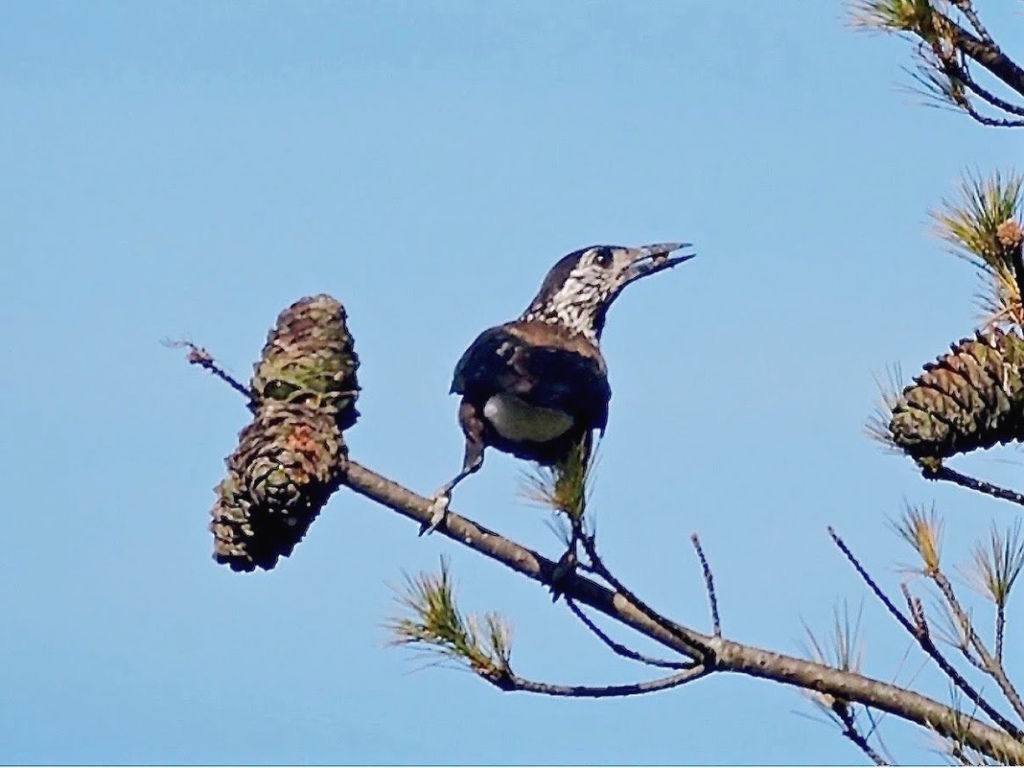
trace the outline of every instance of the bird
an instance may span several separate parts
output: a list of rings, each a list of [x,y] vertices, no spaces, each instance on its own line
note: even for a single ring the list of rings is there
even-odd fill
[[[662,243],[637,247],[594,245],[576,250],[562,257],[547,273],[536,296],[517,319],[482,331],[465,351],[455,367],[450,393],[462,396],[457,415],[466,441],[462,469],[436,492],[432,500],[429,520],[421,526],[421,536],[443,524],[454,487],[481,468],[487,446],[546,467],[562,461],[573,447],[606,428],[611,395],[607,366],[599,346],[608,310],[625,287],[645,277],[665,271],[694,257],[694,253],[678,254],[691,243]]]

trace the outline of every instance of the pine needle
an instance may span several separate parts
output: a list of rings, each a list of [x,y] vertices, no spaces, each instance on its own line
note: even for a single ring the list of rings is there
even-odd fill
[[[979,302],[988,322],[1008,322],[1020,326],[1024,325],[1024,313],[1019,285],[1024,276],[1017,273],[1021,263],[1021,226],[1023,177],[1015,172],[1007,175],[996,172],[987,178],[975,173],[966,174],[954,199],[943,199],[940,209],[931,212],[938,236],[948,244],[952,253],[976,266],[988,282]]]
[[[902,370],[900,364],[893,364],[886,367],[884,378],[875,375],[875,383],[878,390],[878,399],[872,414],[868,418],[864,428],[868,437],[880,444],[889,451],[902,454],[904,450],[894,442],[890,426],[893,410],[900,402],[904,386]]]
[[[941,543],[943,524],[935,509],[934,505],[928,510],[905,503],[903,515],[898,519],[890,522],[892,529],[912,547],[920,556],[925,568],[925,573],[929,574],[938,571],[941,558]]]
[[[860,0],[851,4],[851,22],[855,26],[894,32],[918,32],[929,27],[932,15],[932,9],[928,0]]]
[[[1004,532],[993,525],[990,531],[988,541],[976,543],[972,553],[972,564],[968,574],[970,583],[977,591],[991,600],[999,608],[1005,607],[1009,594],[1024,566],[1024,537],[1022,533],[1021,521],[1017,520],[1013,525]]]
[[[830,633],[824,639],[819,639],[815,632],[803,621],[806,637],[802,645],[806,655],[816,662],[847,672],[860,673],[863,659],[863,645],[861,635],[861,621],[863,609],[863,603],[859,606],[855,617],[851,619],[851,613],[848,603],[843,599],[841,606],[837,602],[833,607],[833,621]],[[835,712],[836,699],[830,695],[817,692],[806,692],[806,694],[830,720],[842,725]]]
[[[511,651],[511,629],[497,613],[488,613],[481,617],[474,615],[463,616],[458,606],[448,560],[442,556],[439,573],[424,572],[416,576],[405,575],[406,587],[399,592],[398,599],[405,614],[388,619],[385,626],[392,632],[392,644],[420,648],[441,658],[462,663],[478,674],[493,678],[501,677],[509,670]]]
[[[565,459],[552,467],[538,467],[531,472],[525,473],[520,490],[520,496],[531,502],[551,509],[557,513],[564,515],[571,521],[579,522],[583,520],[591,485],[596,452],[591,450],[591,440],[585,436],[569,453]]]

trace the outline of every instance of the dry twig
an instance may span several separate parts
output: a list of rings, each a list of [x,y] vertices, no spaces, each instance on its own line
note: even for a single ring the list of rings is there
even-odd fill
[[[721,636],[721,625],[717,598],[715,590],[713,575],[709,565],[697,534],[693,533],[691,536],[691,542],[696,552],[700,562],[704,581],[709,601],[713,624],[713,634],[717,637]]]

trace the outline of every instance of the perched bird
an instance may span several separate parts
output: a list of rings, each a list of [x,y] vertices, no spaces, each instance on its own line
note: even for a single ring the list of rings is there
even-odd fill
[[[486,330],[470,345],[456,365],[450,393],[462,395],[458,416],[466,441],[462,471],[435,493],[431,520],[420,533],[432,531],[444,520],[453,487],[481,467],[486,446],[547,466],[557,464],[582,438],[606,427],[611,393],[599,344],[609,307],[627,285],[643,277],[655,274],[692,258],[693,254],[671,256],[689,243],[666,243],[633,248],[603,245],[587,247],[564,256],[550,269],[536,297],[518,319]]]

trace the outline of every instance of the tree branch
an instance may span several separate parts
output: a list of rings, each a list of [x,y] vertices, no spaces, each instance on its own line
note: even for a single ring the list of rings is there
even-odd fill
[[[608,583],[613,589],[651,621],[670,632],[688,646],[687,655],[694,659],[708,660],[711,650],[703,634],[682,627],[656,611],[634,594],[612,573],[598,553],[593,536],[583,536],[580,540],[589,559],[593,572]]]
[[[250,407],[252,407],[253,395],[249,388],[233,377],[216,362],[212,354],[204,348],[186,340],[166,340],[162,343],[169,348],[188,348],[186,359],[189,364],[196,365],[211,373],[245,398]]]
[[[1005,628],[1005,605],[1001,604],[996,606],[995,635],[995,658],[1002,666],[1003,656],[1003,648]]]
[[[714,583],[713,575],[701,545],[698,535],[694,532],[691,536],[691,542],[697,554],[702,569],[702,573],[709,601],[713,625],[713,633],[715,637],[720,637],[722,633],[718,604]]]
[[[943,13],[944,4],[933,0],[897,2],[890,0],[865,0],[862,5],[867,25],[881,27],[916,38],[919,46],[917,52],[922,61],[922,75],[913,75],[925,88],[926,92],[964,112],[983,125],[998,127],[1021,127],[1024,123],[1020,118],[1024,108],[984,87],[975,80],[969,70],[969,61],[985,69],[989,74],[1020,96],[1024,97],[1024,69],[1003,52],[982,22],[970,0],[948,0],[947,8],[955,8],[962,17]],[[989,106],[1015,117],[1007,118],[986,115],[977,109],[965,89]]]
[[[656,667],[676,669],[688,668],[693,665],[683,662],[677,662],[656,658],[642,654],[614,640],[597,625],[572,599],[568,597],[566,604],[570,610],[592,633],[615,653],[626,658]]]
[[[613,591],[584,576],[570,572],[558,586],[566,596],[604,614],[675,651],[689,656],[706,648],[711,655],[708,671],[725,671],[773,681],[806,690],[827,694],[890,713],[945,736],[961,738],[972,747],[988,755],[1005,757],[1014,762],[1024,763],[1024,742],[980,720],[967,717],[930,698],[866,676],[720,638],[710,637],[672,621],[666,627],[619,592]],[[555,563],[545,557],[450,511],[444,526],[436,532],[480,553],[549,588]],[[431,501],[350,460],[338,482],[421,525],[431,517]]]
[[[622,697],[646,694],[677,687],[701,678],[709,674],[710,670],[699,664],[689,667],[675,674],[654,680],[637,683],[605,686],[581,686],[561,685],[532,681],[514,674],[508,669],[497,675],[479,674],[483,678],[505,692],[521,691],[549,696],[577,698],[603,698]]]
[[[980,85],[972,76],[966,64],[957,66],[957,75],[972,92],[990,105],[1018,117],[1024,116],[1024,108],[1002,98]],[[1014,126],[1002,126],[1006,127],[1016,127]]]
[[[842,734],[862,751],[875,765],[881,766],[889,764],[870,744],[867,737],[861,733],[856,723],[852,710],[846,702],[837,700],[833,706],[832,711],[843,726]]]
[[[869,588],[904,629],[914,638],[925,653],[931,658],[950,681],[1007,733],[1018,739],[1024,739],[1024,733],[989,703],[944,656],[932,640],[923,616],[923,612],[917,604],[909,595],[909,591],[903,592],[914,607],[912,611],[915,621],[911,622],[896,606],[862,565],[842,539],[829,527],[829,535]]]
[[[954,46],[987,70],[994,76],[1019,94],[1024,96],[1024,69],[1003,53],[1001,49],[992,42],[987,42],[974,35],[951,19],[935,11],[949,26],[953,39]]]
[[[1000,499],[1024,506],[1024,494],[1013,491],[961,473],[945,465],[934,468],[922,468],[922,475],[927,479],[949,481],[968,489],[973,490]]]
[[[980,660],[982,667],[997,683],[1018,716],[1024,719],[1024,705],[1018,693],[1009,680],[1001,663],[993,657],[973,627],[972,623],[959,601],[948,578],[939,570],[933,570],[928,574],[938,587],[946,602]]]
[[[953,5],[965,16],[981,39],[981,40],[990,45],[995,45],[994,41],[986,28],[981,21],[973,7],[971,0],[952,0]]]

